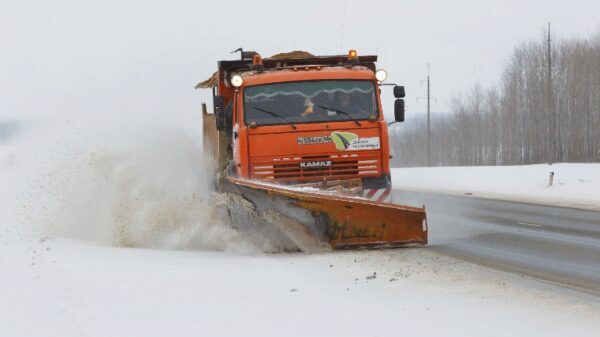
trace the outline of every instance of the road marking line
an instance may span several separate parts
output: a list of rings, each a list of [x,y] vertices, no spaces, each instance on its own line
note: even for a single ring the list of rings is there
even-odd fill
[[[544,225],[530,223],[520,222],[518,222],[519,225],[523,225],[535,227],[541,227]]]

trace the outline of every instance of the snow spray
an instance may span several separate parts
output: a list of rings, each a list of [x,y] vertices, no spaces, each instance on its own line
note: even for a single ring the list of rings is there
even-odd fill
[[[3,188],[0,203],[0,234],[5,238],[30,239],[48,236],[83,240],[105,245],[169,249],[199,249],[248,252],[256,250],[256,246],[245,239],[244,235],[222,220],[210,202],[210,184],[201,145],[201,122],[199,114],[197,125],[190,127],[188,123],[176,123],[165,118],[161,120],[114,114],[110,116],[68,116],[29,125],[12,144],[10,160],[0,160],[0,182]]]

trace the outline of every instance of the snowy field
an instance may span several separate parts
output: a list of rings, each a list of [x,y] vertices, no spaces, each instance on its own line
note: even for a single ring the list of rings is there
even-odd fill
[[[62,145],[52,151],[22,148],[0,147],[0,179],[3,189],[0,201],[0,336],[99,336],[386,336],[596,336],[600,328],[600,302],[596,297],[507,273],[492,270],[438,255],[427,248],[377,251],[348,251],[305,254],[264,254],[259,246],[210,217],[210,208],[205,201],[205,188],[197,177],[202,165],[190,156],[200,148],[179,133],[157,132],[152,135],[168,145],[166,149],[142,139],[132,143],[111,135],[115,143],[103,142],[97,147],[78,138],[76,147]]]
[[[464,195],[476,197],[534,203],[596,210],[600,210],[600,164],[570,164],[510,166],[445,167],[415,168],[396,168],[392,169],[393,184],[395,189]],[[550,172],[554,172],[553,186],[549,186],[549,178]]]

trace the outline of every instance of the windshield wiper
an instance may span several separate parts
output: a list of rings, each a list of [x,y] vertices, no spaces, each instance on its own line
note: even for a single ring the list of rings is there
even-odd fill
[[[361,126],[360,122],[349,114],[349,113],[338,109],[322,105],[318,104],[314,104],[317,106],[324,109],[337,112],[342,114],[344,115],[354,122],[359,126]]]
[[[270,111],[257,107],[251,107],[256,110],[261,111],[270,115],[280,118],[290,124],[293,128],[294,129],[296,129],[296,125],[285,117],[277,113]]]

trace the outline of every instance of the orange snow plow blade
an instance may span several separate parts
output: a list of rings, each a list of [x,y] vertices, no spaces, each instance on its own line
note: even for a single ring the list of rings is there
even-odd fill
[[[388,203],[380,203],[361,198],[333,195],[276,185],[267,184],[228,176],[227,179],[231,184],[242,196],[253,203],[259,212],[277,212],[279,219],[287,219],[279,222],[291,223],[295,226],[303,228],[308,235],[312,236],[336,249],[368,247],[396,247],[410,245],[427,245],[427,226],[425,209]]]

